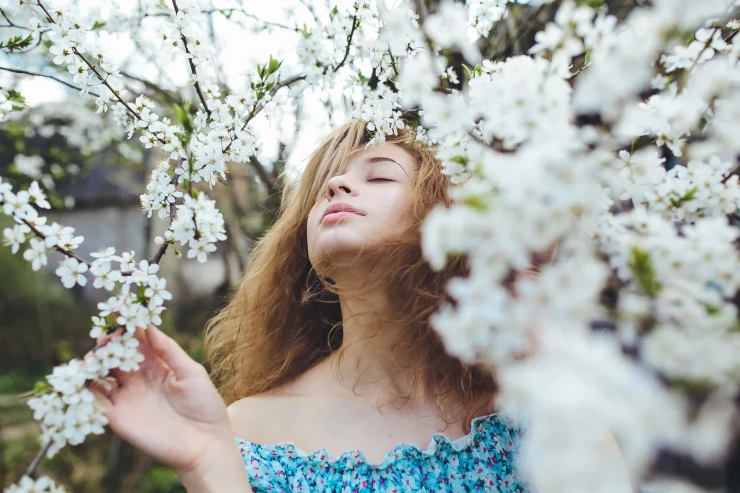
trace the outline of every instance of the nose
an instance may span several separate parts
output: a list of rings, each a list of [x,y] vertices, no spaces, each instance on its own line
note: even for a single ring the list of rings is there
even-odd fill
[[[350,186],[349,182],[346,177],[346,173],[341,175],[337,175],[330,178],[327,183],[327,197],[330,199],[334,197],[335,195],[345,193],[343,194],[354,195],[354,189]]]

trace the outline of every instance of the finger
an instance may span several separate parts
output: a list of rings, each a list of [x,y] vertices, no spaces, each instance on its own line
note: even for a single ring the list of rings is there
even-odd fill
[[[105,352],[108,351],[107,346],[113,338],[120,337],[124,333],[123,328],[119,326],[113,332],[104,334],[96,339],[96,347],[85,356],[87,357],[104,357]],[[133,372],[122,371],[117,368],[111,368],[107,371],[107,375],[113,377],[119,385],[121,385],[131,378]]]
[[[116,335],[121,334],[123,329],[122,327],[118,326],[115,330],[109,333],[106,333],[96,338],[96,343],[98,347],[111,339]]]
[[[146,331],[146,335],[147,341],[153,352],[167,364],[173,371],[178,379],[185,378],[192,375],[197,365],[190,357],[180,346],[177,342],[163,332],[154,325],[150,325]]]
[[[94,382],[87,388],[94,394],[96,403],[97,403],[103,408],[105,416],[109,417],[109,416],[115,405],[112,398],[112,395],[109,396],[107,392],[98,385],[100,384]]]

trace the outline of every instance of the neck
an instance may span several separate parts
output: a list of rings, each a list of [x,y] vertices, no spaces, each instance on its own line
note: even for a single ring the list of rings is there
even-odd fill
[[[406,329],[402,323],[390,320],[389,304],[385,289],[371,289],[357,285],[342,284],[339,295],[342,318],[343,342],[340,350],[334,353],[325,360],[324,365],[331,370],[335,378],[342,386],[360,394],[388,402],[398,400],[425,400],[423,385],[413,385],[414,372],[399,363],[395,349],[398,336],[403,334]]]

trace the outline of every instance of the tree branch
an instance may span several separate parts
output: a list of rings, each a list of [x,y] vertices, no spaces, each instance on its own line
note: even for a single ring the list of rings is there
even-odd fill
[[[71,251],[55,245],[53,248],[57,251],[68,257],[76,259],[80,263],[86,264],[89,268],[91,264]],[[17,216],[13,213],[13,218],[18,221],[20,221],[31,229],[32,232],[38,237],[45,241],[47,236],[42,233],[34,226],[25,219]],[[0,199],[0,206],[2,206],[6,203]]]
[[[43,448],[42,447],[24,472],[24,476],[28,476],[30,478],[34,478],[34,473],[39,464],[42,459],[47,453],[53,443],[53,439],[50,439]]]
[[[23,26],[20,26],[12,22],[5,12],[4,9],[0,8],[0,13],[5,20],[9,23],[9,26],[0,26],[1,27],[11,27],[23,30],[31,31],[31,29],[27,27]]]
[[[48,78],[55,81],[68,87],[76,90],[81,91],[82,89],[68,82],[51,75],[42,74],[23,70],[0,66],[0,70],[21,74],[34,76]],[[91,92],[94,96],[99,97],[97,94]]]
[[[343,59],[340,62],[332,71],[337,72],[344,64],[348,57],[351,46],[354,33],[359,24],[357,20],[357,12],[359,9],[359,4],[357,4],[355,14],[352,21],[353,23],[351,30],[347,37],[347,43]]]
[[[129,113],[137,119],[141,120],[140,115],[127,104],[121,97],[110,85],[105,78],[100,75],[95,68],[77,49],[73,47],[73,51],[92,71],[96,75],[103,85],[105,85],[122,105],[126,108]],[[37,0],[37,4],[45,13],[51,22],[56,23],[48,11],[43,5],[40,0]]]
[[[181,39],[183,42],[184,49],[188,56],[188,62],[192,73],[195,78],[195,83],[194,85],[199,98],[206,112],[209,120],[211,116],[211,111],[208,106],[205,98],[202,92],[195,65],[192,58],[185,35],[181,31]],[[171,0],[176,14],[179,13],[179,8],[178,8],[176,0]]]
[[[242,8],[233,8],[214,8],[202,11],[202,13],[207,14],[230,12],[237,12],[249,18],[266,25],[296,32],[300,29],[276,22],[264,20],[255,15],[248,12]],[[156,12],[154,13],[146,13],[141,16],[142,19],[148,17],[162,17],[171,15],[165,12]]]
[[[265,185],[268,189],[268,191],[273,191],[276,179],[272,173],[266,169],[262,163],[256,158],[253,154],[249,159],[250,163],[255,170],[260,179]]]
[[[163,96],[171,102],[178,104],[182,104],[181,100],[170,92],[152,82],[133,75],[125,72],[121,72],[121,75],[129,79],[142,83],[146,87],[157,93],[161,94]]]
[[[272,96],[280,89],[284,87],[288,87],[294,83],[304,79],[307,77],[304,75],[298,75],[289,78],[275,85],[269,94]],[[264,103],[259,103],[254,106],[241,128],[241,131],[245,130],[248,124],[264,107]],[[233,142],[233,138],[232,141],[224,148],[222,152],[225,153],[229,150]]]

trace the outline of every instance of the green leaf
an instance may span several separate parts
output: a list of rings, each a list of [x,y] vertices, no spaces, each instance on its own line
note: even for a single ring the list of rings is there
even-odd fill
[[[280,67],[282,63],[282,62],[275,59],[274,59],[271,54],[270,57],[268,67],[268,75],[269,75],[276,72]]]
[[[466,79],[469,80],[476,76],[480,76],[483,72],[482,67],[482,63],[480,63],[475,66],[471,67],[465,64],[462,64],[463,68],[465,72]]]
[[[47,381],[43,380],[44,381],[39,381],[35,382],[33,389],[33,392],[36,393],[42,392],[49,388],[51,388],[50,387]]]
[[[670,202],[673,207],[678,208],[684,204],[694,199],[698,190],[698,187],[694,187],[685,193],[683,196],[676,198],[671,197]]]
[[[472,208],[482,212],[488,211],[490,203],[490,201],[488,197],[481,195],[471,196],[465,198],[464,201],[465,204]]]
[[[7,99],[13,101],[24,104],[26,102],[25,98],[21,93],[16,90],[12,89],[11,89],[7,91],[6,95]]]
[[[101,22],[97,20],[96,20],[93,25],[91,29],[92,30],[100,29],[104,27],[106,24],[105,22]]]
[[[194,132],[194,124],[192,120],[192,116],[190,112],[191,107],[191,103],[188,101],[184,101],[182,105],[176,104],[178,103],[173,103],[173,108],[176,120],[182,125],[186,133],[185,140],[187,141],[189,136]]]
[[[719,314],[722,310],[721,311],[721,307],[705,303],[704,305],[706,313],[711,316]]]
[[[659,292],[661,288],[651,257],[650,253],[634,245],[631,250],[631,255],[628,261],[628,266],[632,272],[638,285],[643,292],[651,297],[655,297]]]
[[[465,72],[465,75],[469,78],[471,78],[474,73],[471,67],[463,63],[462,66]]]
[[[33,37],[29,33],[29,35],[25,37],[18,35],[14,36],[9,39],[5,41],[0,41],[0,49],[11,53],[18,50],[22,50],[29,47],[33,41]]]

